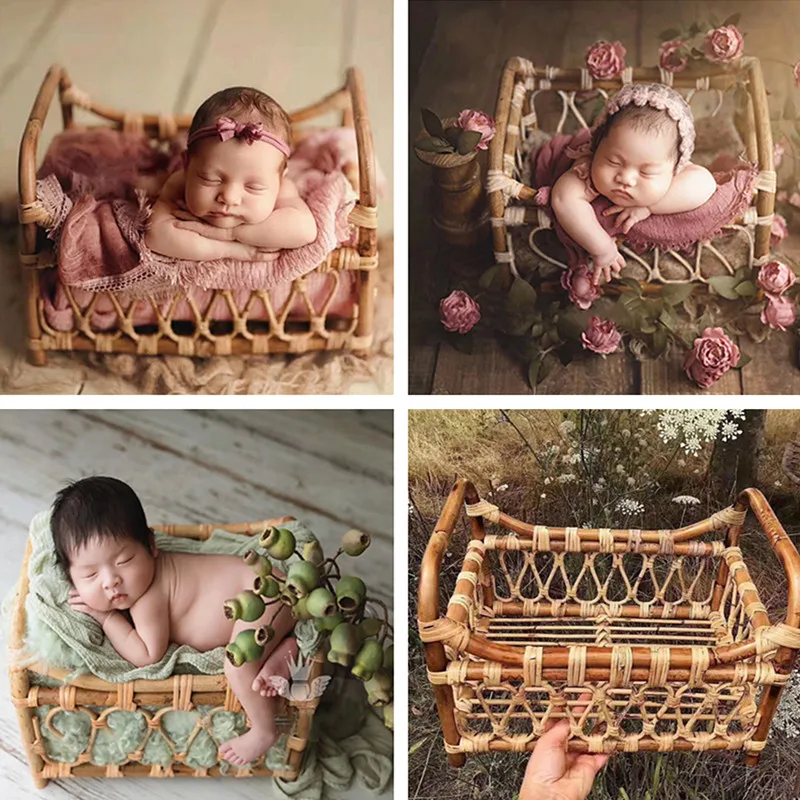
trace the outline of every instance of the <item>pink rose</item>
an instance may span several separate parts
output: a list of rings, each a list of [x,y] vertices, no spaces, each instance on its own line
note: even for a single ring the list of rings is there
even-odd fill
[[[785,264],[779,261],[771,261],[760,268],[757,278],[757,283],[759,287],[765,291],[768,295],[779,296],[789,289],[796,281],[796,277],[792,269]]]
[[[460,112],[457,122],[458,126],[465,130],[480,132],[482,137],[475,149],[485,150],[488,149],[488,142],[495,136],[495,124],[493,118],[481,111],[466,109]]]
[[[787,202],[788,198],[788,192],[785,190],[779,190],[776,195],[776,201],[782,203]]]
[[[598,287],[593,284],[586,264],[580,264],[575,267],[571,267],[561,274],[561,286],[569,292],[569,299],[579,308],[583,310],[590,308],[594,300],[598,299],[601,295]]]
[[[743,49],[743,37],[734,25],[727,25],[712,30],[707,33],[704,41],[706,56],[710,61],[719,62],[729,62],[741,56]]]
[[[625,67],[626,48],[618,41],[612,43],[604,40],[600,40],[589,47],[586,52],[586,62],[589,72],[593,78],[602,80],[613,78],[619,75]]]
[[[796,87],[800,87],[800,60],[793,66],[793,74]]]
[[[788,201],[790,205],[795,207],[800,208],[800,193],[794,191],[789,197]]]
[[[666,71],[675,73],[682,71],[686,67],[688,60],[685,49],[683,54],[677,54],[678,49],[686,47],[686,43],[680,40],[675,40],[662,43],[659,49],[659,66]]]
[[[447,297],[442,299],[440,303],[440,320],[447,331],[464,334],[470,331],[481,318],[479,305],[465,292],[460,290],[455,290]]]
[[[781,214],[774,214],[771,226],[770,245],[773,247],[780,243],[788,234],[787,224],[785,219]]]
[[[760,316],[762,323],[773,329],[784,331],[795,322],[795,312],[794,301],[787,297],[767,295],[767,303]]]
[[[738,364],[740,359],[740,352],[737,346],[724,332],[722,328],[706,328],[703,332],[701,337],[695,339],[693,347],[686,355],[683,366],[687,376],[702,388],[707,388],[715,382],[727,371]]]
[[[778,142],[774,144],[773,155],[774,165],[774,169],[777,170],[781,163],[783,157],[785,153],[785,146],[782,142]]]
[[[612,320],[603,320],[597,316],[591,316],[587,330],[581,335],[582,347],[604,356],[618,350],[622,337]]]

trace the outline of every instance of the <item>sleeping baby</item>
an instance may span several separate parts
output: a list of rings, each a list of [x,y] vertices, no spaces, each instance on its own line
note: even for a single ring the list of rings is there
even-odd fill
[[[68,597],[71,608],[95,618],[118,654],[138,668],[159,662],[172,642],[204,652],[227,644],[244,628],[270,624],[276,632],[260,659],[235,667],[225,659],[225,675],[251,722],[249,731],[220,745],[220,757],[238,766],[255,760],[267,751],[276,739],[276,693],[268,681],[270,675],[288,676],[288,659],[297,657],[297,642],[291,634],[295,621],[285,605],[272,622],[270,609],[256,623],[232,622],[223,613],[224,602],[253,584],[254,572],[240,557],[229,555],[210,555],[158,552],[138,496],[125,482],[109,477],[87,477],[59,491],[52,508],[51,523],[57,560],[74,588]]]
[[[695,133],[691,110],[685,100],[675,91],[663,84],[625,85],[608,103],[593,126],[591,139],[581,146],[567,149],[567,155],[575,159],[574,165],[555,182],[551,197],[551,206],[558,221],[570,237],[588,252],[593,262],[592,282],[597,285],[619,275],[626,263],[615,241],[602,227],[591,204],[601,194],[613,203],[604,215],[617,214],[616,232],[627,234],[633,226],[654,214],[671,214],[693,210],[705,204],[716,190],[717,185],[709,170],[689,162],[694,146]]]
[[[292,181],[285,176],[287,160],[290,154],[291,129],[288,115],[276,101],[258,90],[244,87],[234,87],[217,92],[202,103],[195,114],[189,131],[183,169],[173,173],[163,186],[149,220],[145,241],[150,250],[168,256],[190,260],[212,260],[225,258],[254,261],[272,260],[279,249],[300,247],[315,241],[317,233],[314,217]]]

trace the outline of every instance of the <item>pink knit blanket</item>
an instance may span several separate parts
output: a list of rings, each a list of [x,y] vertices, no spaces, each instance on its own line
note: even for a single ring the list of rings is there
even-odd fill
[[[182,260],[154,253],[146,246],[143,235],[150,205],[142,186],[149,180],[157,181],[179,162],[180,142],[171,143],[168,152],[156,151],[143,136],[102,129],[86,131],[66,131],[54,140],[39,173],[36,196],[55,220],[47,232],[56,243],[60,279],[64,284],[91,292],[122,291],[131,296],[163,294],[176,287],[241,290],[271,289],[310,272],[338,246],[351,241],[352,231],[347,218],[357,199],[342,170],[346,164],[358,162],[355,135],[351,129],[333,129],[312,133],[301,142],[288,163],[288,175],[296,182],[317,223],[317,238],[312,244],[280,252],[272,262],[244,262],[227,259],[207,262]]]
[[[732,164],[727,162],[720,171],[711,171],[718,185],[716,192],[705,204],[692,211],[673,214],[655,214],[634,226],[625,237],[626,244],[639,253],[656,246],[666,250],[691,250],[697,242],[715,237],[750,205],[758,172],[757,166],[744,160]],[[531,153],[531,181],[537,189],[536,204],[547,207],[557,236],[567,250],[569,266],[588,262],[588,255],[566,232],[555,217],[549,204],[550,190],[560,176],[573,166],[574,160],[567,152],[567,148],[576,149],[588,142],[590,131],[585,129],[574,135],[557,135]],[[592,202],[598,221],[610,235],[615,236],[616,216],[604,216],[603,212],[614,204],[601,194]]]

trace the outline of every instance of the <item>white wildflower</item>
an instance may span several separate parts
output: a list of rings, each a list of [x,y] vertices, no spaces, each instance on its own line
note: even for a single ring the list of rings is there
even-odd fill
[[[557,427],[562,436],[566,436],[575,429],[575,423],[570,420],[565,420]]]
[[[632,487],[635,486],[636,480],[632,477],[628,477],[627,480],[627,484]]]
[[[558,483],[565,484],[573,482],[577,480],[577,476],[572,473],[565,473],[557,476]]]
[[[658,414],[657,428],[661,440],[666,443],[676,441],[687,455],[694,456],[698,454],[704,444],[712,442],[719,437],[724,441],[730,441],[738,438],[742,431],[737,423],[745,419],[743,410],[681,409],[674,410],[643,411],[642,414]]]
[[[689,506],[699,505],[701,501],[697,498],[693,496],[689,495],[680,495],[672,498],[672,502],[680,505]]]
[[[549,477],[546,477],[544,480],[544,485],[549,485],[552,481],[553,480]]]
[[[623,498],[616,503],[616,510],[628,516],[643,513],[645,509],[644,505],[639,501],[628,498]]]
[[[774,483],[775,488],[776,487],[780,487],[782,486],[782,482],[780,480],[776,480]]]
[[[495,490],[498,492],[504,492],[508,490],[508,484],[502,484]]]
[[[621,464],[618,464],[615,469],[616,469],[617,474],[621,475],[625,475],[626,473],[625,467]]]
[[[546,493],[541,493],[540,496],[541,499],[546,499],[547,495]]]
[[[681,458],[677,460],[677,466],[681,468],[685,467],[687,463],[685,459]]]
[[[600,482],[596,482],[598,483],[593,484],[593,489],[595,492],[599,492],[603,490],[604,486]]]
[[[631,434],[630,430],[626,428],[621,431],[621,434],[623,438],[629,438]]]

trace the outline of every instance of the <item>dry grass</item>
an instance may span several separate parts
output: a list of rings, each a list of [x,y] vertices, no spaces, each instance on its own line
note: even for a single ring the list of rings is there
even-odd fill
[[[559,423],[576,417],[576,412],[553,411],[511,412],[517,431],[496,411],[412,411],[409,415],[409,492],[414,508],[409,515],[409,588],[410,600],[409,705],[409,798],[447,800],[466,797],[511,800],[518,794],[527,758],[514,754],[492,753],[468,757],[466,766],[458,770],[449,767],[442,743],[441,730],[416,629],[416,601],[420,563],[431,531],[454,477],[472,478],[482,495],[492,499],[517,518],[560,524],[599,510],[586,505],[588,495],[570,496],[575,486],[543,485],[549,471],[540,463],[548,445],[559,438]],[[799,795],[800,786],[796,786],[800,757],[797,742],[774,732],[756,770],[743,768],[740,754],[618,754],[595,783],[589,800],[646,800],[680,800],[690,798],[713,800],[789,800]],[[647,508],[642,526],[670,527],[703,518],[722,505],[709,489],[708,472],[711,446],[681,468],[674,454],[653,435],[652,418],[609,411],[607,445],[630,466],[631,475],[643,464],[659,474],[655,485],[647,490]],[[770,411],[767,417],[766,442],[759,468],[759,483],[793,540],[800,540],[800,505],[780,467],[783,449],[800,427],[800,411]],[[786,602],[785,578],[765,539],[748,529],[741,544],[771,617],[779,619]],[[444,609],[460,570],[468,534],[464,519],[458,522],[440,572],[440,607]],[[638,443],[620,439],[623,426],[639,421],[638,433],[650,443],[644,454]],[[687,512],[670,501],[677,494],[693,494],[703,502]],[[510,487],[501,493],[492,490],[505,482]]]

